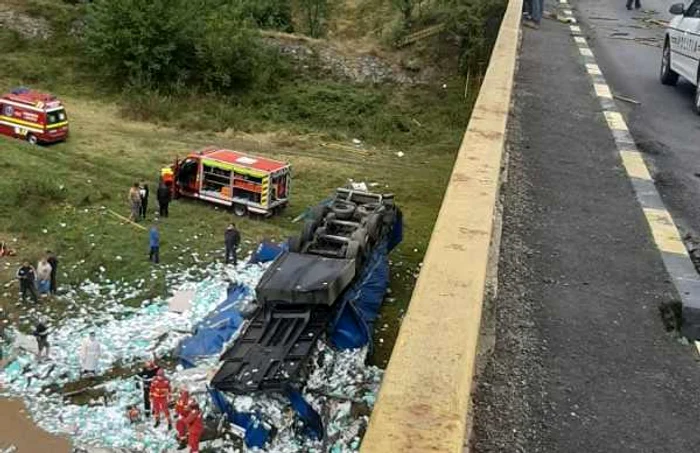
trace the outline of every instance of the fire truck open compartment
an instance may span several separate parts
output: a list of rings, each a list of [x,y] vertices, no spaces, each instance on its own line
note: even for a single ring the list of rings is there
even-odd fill
[[[245,215],[250,212],[269,216],[287,205],[291,180],[290,165],[279,161],[243,154],[239,152],[222,149],[210,148],[193,154],[176,163],[172,169],[174,184],[173,190],[175,195],[196,198],[231,207],[236,215]]]

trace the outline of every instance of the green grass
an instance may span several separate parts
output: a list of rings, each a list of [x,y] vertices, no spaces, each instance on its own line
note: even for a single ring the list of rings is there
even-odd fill
[[[48,147],[34,147],[17,140],[0,136],[0,239],[12,242],[20,253],[6,267],[0,258],[0,284],[12,280],[17,262],[26,258],[33,262],[49,247],[60,254],[63,270],[70,269],[68,281],[75,283],[95,276],[102,265],[108,278],[132,280],[149,276],[151,267],[147,260],[147,233],[107,213],[108,209],[128,216],[127,191],[133,182],[145,178],[154,192],[159,169],[184,153],[212,144],[288,161],[293,165],[292,202],[281,216],[268,219],[236,219],[244,238],[254,244],[263,238],[281,240],[301,228],[290,220],[350,180],[379,184],[372,190],[393,192],[405,218],[405,241],[391,256],[393,302],[385,304],[377,328],[379,337],[373,361],[381,366],[389,357],[402,315],[409,301],[415,280],[443,195],[455,155],[469,116],[476,86],[470,89],[470,99],[464,99],[464,80],[447,74],[434,86],[361,86],[305,76],[283,78],[274,90],[243,93],[227,97],[194,95],[164,96],[151,93],[115,93],[103,87],[87,69],[74,40],[61,34],[51,43],[27,42],[5,29],[0,30],[0,45],[5,69],[0,77],[0,91],[22,84],[51,91],[65,102],[72,128],[69,141]],[[233,216],[225,210],[195,201],[176,201],[171,206],[171,217],[161,222],[161,260],[185,268],[194,264],[190,251],[214,260],[223,240],[223,230]],[[16,317],[20,312],[13,295],[0,297],[0,303]],[[153,296],[164,292],[163,282],[149,283]],[[62,16],[60,23],[70,23],[78,8]],[[191,249],[184,258],[178,249],[185,245]],[[362,140],[362,146],[354,147],[352,138]],[[150,210],[158,209],[152,195]]]

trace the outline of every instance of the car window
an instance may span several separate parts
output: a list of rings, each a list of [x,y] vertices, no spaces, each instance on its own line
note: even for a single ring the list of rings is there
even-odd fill
[[[688,8],[685,13],[685,17],[700,18],[700,0],[695,0]]]

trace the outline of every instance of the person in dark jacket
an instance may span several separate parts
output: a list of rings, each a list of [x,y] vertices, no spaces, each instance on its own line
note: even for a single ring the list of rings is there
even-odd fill
[[[47,262],[51,265],[50,286],[50,295],[56,295],[57,291],[57,276],[58,260],[56,254],[49,250],[45,253],[47,253]]]
[[[148,204],[149,192],[149,188],[147,184],[143,181],[140,182],[139,188],[140,202],[141,200],[140,209],[140,217],[145,220],[146,218]]]
[[[34,269],[28,261],[24,261],[22,265],[18,270],[16,275],[20,283],[21,297],[23,302],[26,301],[27,293],[29,293],[35,303],[38,302],[37,294],[35,289],[36,273]]]
[[[159,205],[159,212],[161,217],[168,217],[169,213],[168,211],[169,205],[171,198],[170,188],[163,182],[161,182],[158,187],[157,192],[157,198]]]
[[[44,321],[39,321],[36,325],[33,334],[37,340],[38,350],[38,357],[40,358],[43,356],[48,358],[50,345],[48,339],[49,332]]]
[[[159,369],[158,365],[153,361],[147,361],[138,376],[142,383],[144,408],[144,414],[147,419],[151,414],[150,387],[151,383],[157,374]]]
[[[640,0],[634,0],[634,7],[635,9],[639,9],[641,8],[641,4]],[[627,0],[626,7],[628,10],[632,10],[633,0]]]
[[[230,223],[225,232],[225,248],[226,250],[225,263],[228,264],[233,261],[234,266],[237,265],[237,248],[240,242],[240,234],[236,227],[234,223]]]

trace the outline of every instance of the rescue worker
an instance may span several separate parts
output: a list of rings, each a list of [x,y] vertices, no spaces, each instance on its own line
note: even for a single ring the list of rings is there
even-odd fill
[[[190,398],[189,393],[185,388],[181,388],[179,396],[175,408],[177,419],[176,423],[177,439],[182,449],[187,445],[187,427],[186,420],[190,412]]]
[[[136,223],[139,219],[141,206],[141,198],[139,184],[138,182],[133,185],[129,191],[128,198],[130,205],[130,215],[129,220]]]
[[[158,227],[155,223],[151,228],[149,232],[149,246],[150,244],[149,260],[157,265],[159,262],[160,235]]]
[[[158,427],[160,424],[160,415],[163,413],[168,424],[168,430],[172,429],[171,417],[168,405],[170,400],[171,390],[170,382],[165,376],[164,370],[162,368],[157,371],[156,376],[151,383],[150,388],[150,392],[151,404],[153,408],[153,415],[156,421],[155,422],[154,427]]]
[[[226,230],[224,238],[226,254],[225,259],[225,263],[229,264],[232,259],[234,266],[238,265],[237,264],[237,248],[240,242],[240,234],[236,227],[234,223],[230,223]]]
[[[21,297],[23,302],[26,302],[27,293],[29,293],[34,302],[38,302],[37,295],[35,289],[36,272],[35,271],[28,261],[24,261],[22,265],[18,270],[16,275],[20,283]]]
[[[171,194],[170,189],[162,180],[158,186],[157,193],[157,198],[159,205],[159,213],[161,217],[168,217],[169,213],[168,209],[171,198]]]
[[[203,423],[202,413],[197,402],[193,399],[190,405],[190,412],[185,421],[187,426],[188,436],[188,444],[190,449],[190,453],[199,453],[199,445],[202,434],[204,428]]]
[[[57,276],[58,260],[56,255],[52,251],[48,250],[46,253],[47,255],[47,262],[51,265],[50,284],[50,295],[56,295],[57,291]]]
[[[151,410],[150,387],[153,380],[156,376],[159,368],[154,361],[147,361],[138,376],[142,383],[144,406],[144,415],[148,418],[151,414]]]
[[[140,203],[140,217],[145,220],[146,218],[148,203],[149,193],[150,193],[148,185],[142,180],[139,186]]]
[[[95,332],[90,332],[89,336],[82,342],[80,353],[81,375],[88,374],[95,375],[96,373],[99,360],[101,353],[101,345],[96,339]]]

